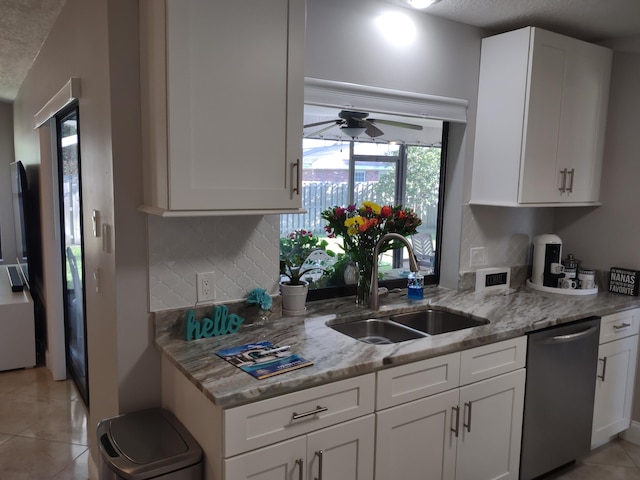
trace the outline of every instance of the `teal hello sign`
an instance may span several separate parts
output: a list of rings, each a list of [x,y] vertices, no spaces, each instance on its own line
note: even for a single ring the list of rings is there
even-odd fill
[[[199,321],[195,317],[195,312],[191,309],[186,312],[184,323],[184,333],[186,341],[194,340],[233,333],[237,332],[244,321],[243,318],[235,314],[229,314],[227,306],[221,305],[215,307],[212,312],[213,319],[206,317]]]

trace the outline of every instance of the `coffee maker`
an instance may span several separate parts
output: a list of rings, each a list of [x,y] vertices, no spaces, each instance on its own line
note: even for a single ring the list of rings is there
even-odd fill
[[[538,285],[549,287],[558,287],[558,279],[564,276],[564,274],[554,272],[556,265],[560,264],[562,252],[562,242],[560,238],[553,234],[545,234],[534,237],[533,242],[533,256],[532,275],[531,282]]]

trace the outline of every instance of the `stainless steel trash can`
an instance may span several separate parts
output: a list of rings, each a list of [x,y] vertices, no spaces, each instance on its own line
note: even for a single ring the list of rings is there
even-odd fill
[[[149,479],[168,480],[199,480],[203,479],[202,451],[199,445],[182,424],[169,411],[159,408],[155,408],[102,420],[97,427],[97,433],[100,452],[100,480],[145,480]]]

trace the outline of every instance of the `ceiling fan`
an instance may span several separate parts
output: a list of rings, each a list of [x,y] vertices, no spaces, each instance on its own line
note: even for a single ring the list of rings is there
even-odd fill
[[[303,126],[305,129],[325,125],[329,125],[321,129],[305,135],[307,137],[311,137],[316,136],[336,126],[340,127],[341,132],[353,138],[365,133],[372,138],[377,138],[385,133],[374,124],[381,124],[416,130],[422,130],[423,126],[419,125],[389,120],[368,118],[369,113],[356,111],[343,110],[338,113],[339,119],[330,120],[312,123]]]

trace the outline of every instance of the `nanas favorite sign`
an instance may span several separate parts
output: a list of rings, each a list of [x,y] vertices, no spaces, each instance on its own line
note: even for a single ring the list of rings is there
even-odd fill
[[[638,296],[640,284],[640,271],[626,269],[614,267],[610,268],[609,292],[634,296]]]

